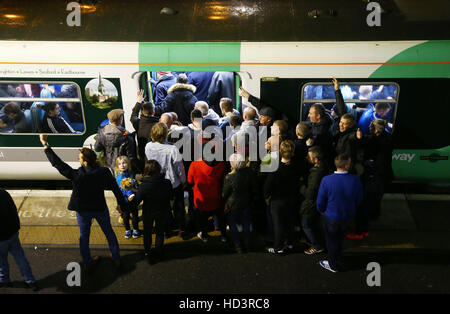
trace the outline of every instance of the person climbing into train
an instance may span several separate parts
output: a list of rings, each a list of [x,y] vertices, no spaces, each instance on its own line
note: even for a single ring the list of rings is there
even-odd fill
[[[119,187],[124,196],[125,202],[130,204],[129,210],[126,211],[121,215],[125,229],[125,238],[128,239],[132,237],[136,239],[143,235],[139,229],[139,223],[138,208],[135,206],[131,206],[130,202],[134,196],[133,190],[137,189],[137,183],[134,177],[134,173],[131,171],[131,167],[129,159],[125,156],[119,156],[116,160],[115,164],[114,173],[116,180]],[[132,220],[133,230],[131,230],[130,223],[130,217]]]
[[[161,71],[157,73],[158,78],[155,84],[153,97],[155,106],[155,110],[159,113],[160,110],[162,114],[161,107],[164,100],[167,96],[168,89],[173,85],[176,84],[176,77],[169,71]]]
[[[136,156],[136,150],[135,141],[127,130],[122,126],[124,117],[124,111],[121,109],[114,109],[109,111],[107,115],[109,123],[99,128],[97,138],[93,149],[97,152],[103,152],[105,157],[105,166],[109,167],[113,172],[116,158],[122,155],[127,156],[130,161],[132,168],[131,170],[139,169]]]
[[[28,260],[21,245],[19,237],[20,221],[17,208],[10,194],[5,189],[0,189],[0,272],[0,287],[11,287],[13,286],[10,280],[10,276],[8,260],[8,253],[11,253],[17,264],[28,288],[30,288],[34,291],[40,290],[40,288],[37,284]]]
[[[190,122],[190,114],[194,107],[197,99],[194,95],[196,88],[194,85],[188,84],[188,77],[183,73],[178,75],[175,84],[168,89],[167,94],[162,104],[163,112],[175,112],[178,116],[180,122],[184,125],[188,125]]]
[[[92,223],[92,219],[96,219],[107,239],[112,258],[115,266],[119,271],[121,265],[119,244],[111,224],[109,210],[105,198],[105,190],[111,190],[116,198],[117,204],[116,210],[121,214],[127,209],[127,204],[109,168],[101,166],[97,161],[97,156],[95,152],[89,148],[83,147],[78,156],[81,167],[74,169],[62,160],[52,149],[47,140],[49,135],[40,133],[39,138],[44,148],[44,152],[53,167],[57,169],[61,175],[72,181],[72,192],[68,206],[68,209],[76,212],[77,221],[80,229],[80,250],[83,262],[83,267],[88,273],[92,271],[100,260],[100,256],[91,257],[89,245],[90,230]]]

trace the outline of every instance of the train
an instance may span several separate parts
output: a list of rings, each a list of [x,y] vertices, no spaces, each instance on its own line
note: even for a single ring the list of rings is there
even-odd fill
[[[177,23],[167,35],[171,41],[160,41],[157,31],[141,40],[141,35],[129,36],[137,41],[126,41],[124,34],[131,34],[140,27],[138,21],[135,28],[118,33],[117,40],[99,40],[96,33],[87,38],[76,30],[62,40],[62,33],[42,33],[31,40],[29,35],[0,34],[0,104],[2,108],[9,102],[19,102],[33,130],[25,133],[14,132],[4,124],[0,126],[0,180],[65,180],[47,161],[38,138],[42,114],[37,105],[48,103],[58,103],[64,116],[69,121],[74,132],[69,134],[52,134],[49,138],[54,149],[66,162],[75,167],[79,166],[77,157],[79,148],[93,145],[98,128],[106,118],[107,111],[121,107],[125,112],[125,128],[132,132],[133,128],[130,122],[131,110],[135,104],[138,90],[145,88],[148,100],[151,77],[162,71],[185,72],[195,71],[228,72],[233,75],[235,90],[233,97],[237,110],[241,111],[250,103],[239,95],[238,90],[241,86],[250,93],[279,110],[293,123],[305,120],[308,106],[318,101],[329,107],[335,101],[330,93],[332,76],[338,78],[340,86],[354,96],[344,97],[348,105],[364,109],[376,102],[388,103],[391,110],[389,118],[394,145],[392,164],[396,181],[450,184],[450,142],[449,138],[450,94],[448,88],[450,81],[450,41],[443,36],[428,40],[408,39],[392,39],[395,35],[383,36],[377,33],[371,38],[343,40],[338,36],[307,40],[302,37],[278,35],[269,30],[267,37],[254,35],[265,33],[261,29],[249,31],[251,40],[243,39],[242,31],[231,40],[222,31],[217,38],[210,34],[200,38],[184,33],[178,36],[174,35],[181,27]],[[213,5],[207,1],[187,1],[183,8]],[[362,97],[359,93],[363,88],[378,92],[376,99]],[[217,19],[208,18],[208,23],[216,23]],[[255,10],[263,10],[259,7],[248,5]],[[99,32],[105,34],[106,30],[100,27]],[[215,1],[217,6],[226,2]],[[92,18],[87,26],[93,27]],[[131,0],[130,5],[139,6]],[[259,20],[255,24],[267,23]],[[112,29],[119,30],[120,24]]]

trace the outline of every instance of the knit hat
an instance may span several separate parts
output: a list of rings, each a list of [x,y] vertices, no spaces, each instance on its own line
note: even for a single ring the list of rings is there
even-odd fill
[[[110,111],[109,111],[107,115],[109,121],[112,122],[116,122],[121,118],[119,117],[123,116],[124,112],[122,109],[114,109]]]

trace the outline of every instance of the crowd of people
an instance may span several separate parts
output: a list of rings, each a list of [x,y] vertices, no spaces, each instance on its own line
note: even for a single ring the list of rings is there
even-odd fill
[[[90,270],[98,261],[89,254],[89,231],[92,218],[97,220],[106,236],[115,263],[120,266],[120,257],[117,239],[112,229],[103,191],[108,189],[113,191],[123,220],[126,238],[143,236],[144,251],[152,264],[164,257],[164,239],[176,235],[186,240],[196,236],[206,244],[213,229],[220,231],[220,241],[231,245],[238,254],[252,249],[251,232],[264,238],[267,253],[278,255],[291,253],[302,236],[308,245],[304,252],[307,256],[327,251],[329,257],[320,261],[321,266],[332,272],[344,270],[341,257],[343,238],[362,239],[369,236],[369,221],[379,216],[383,192],[393,177],[391,162],[392,146],[385,120],[375,119],[371,122],[368,136],[362,133],[354,116],[348,112],[337,80],[333,78],[336,102],[335,115],[331,116],[319,102],[309,108],[308,120],[292,125],[274,108],[240,88],[239,94],[251,103],[241,113],[235,110],[231,98],[222,97],[215,111],[205,100],[194,100],[192,93],[196,90],[185,74],[181,72],[159,104],[144,100],[143,91],[139,91],[130,119],[135,131],[130,133],[123,127],[124,113],[120,108],[108,112],[108,123],[100,127],[94,149],[82,148],[79,155],[81,167],[75,170],[62,161],[53,151],[45,135],[39,135],[48,159],[59,172],[73,182],[73,192],[68,208],[76,211],[80,232],[80,248],[84,266]],[[138,209],[142,201],[143,231],[139,230]],[[348,231],[348,225],[355,218],[355,230]],[[156,233],[156,247],[152,250],[152,233]]]

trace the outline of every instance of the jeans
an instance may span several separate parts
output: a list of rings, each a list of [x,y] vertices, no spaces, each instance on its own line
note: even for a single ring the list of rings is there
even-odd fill
[[[245,209],[247,210],[242,210],[230,211],[227,216],[227,220],[234,243],[236,248],[241,247],[241,243],[238,229],[237,228],[236,223],[241,223],[243,228],[243,237],[244,247],[248,248],[249,239],[250,235],[250,230],[251,218],[250,209]]]
[[[178,187],[174,188],[173,192],[174,194],[174,199],[172,208],[179,231],[185,231],[186,227],[186,214],[184,202],[184,195],[183,186],[180,184]],[[171,214],[169,213],[168,217],[167,231],[170,231],[171,219]]]
[[[195,208],[195,213],[197,228],[198,231],[202,232],[205,236],[208,232],[208,218],[214,215],[217,215],[218,219],[218,224],[221,235],[225,236],[226,234],[226,226],[224,214],[222,210],[207,211],[203,211],[196,209]]]
[[[132,221],[132,225],[134,230],[139,230],[139,221],[138,210],[137,208],[133,208],[133,209],[129,211],[125,211],[122,215],[124,226],[126,230],[130,230],[130,223],[129,221],[131,216]]]
[[[301,220],[302,228],[307,238],[310,242],[312,247],[317,250],[322,248],[321,247],[317,234],[316,221],[317,216],[303,216]]]
[[[348,222],[346,221],[344,222],[334,221],[330,219],[325,216],[322,216],[322,220],[324,228],[326,239],[326,243],[328,255],[328,261],[331,268],[335,270],[340,270],[342,266],[341,261],[341,256],[345,234],[347,230]]]
[[[81,255],[82,255],[83,263],[86,265],[91,262],[91,256],[89,246],[90,231],[92,223],[92,219],[95,218],[101,228],[107,239],[110,251],[114,260],[120,260],[120,256],[119,245],[115,234],[112,228],[108,209],[102,212],[98,211],[91,211],[77,212],[77,220],[80,230],[80,239],[79,239]]]
[[[15,260],[26,283],[32,283],[36,281],[33,275],[28,261],[26,257],[20,242],[19,237],[19,231],[12,236],[8,239],[0,242],[0,283],[5,283],[10,282],[9,272],[8,255],[9,251],[12,254]]]

